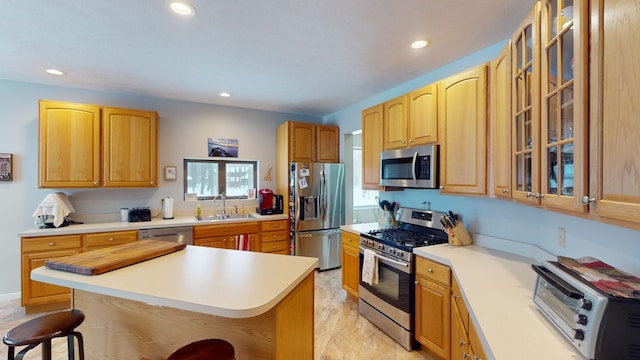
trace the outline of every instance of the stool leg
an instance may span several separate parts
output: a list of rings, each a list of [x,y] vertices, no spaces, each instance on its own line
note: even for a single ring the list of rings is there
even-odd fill
[[[79,360],[84,360],[84,352],[83,337],[81,333],[79,332],[73,332],[72,334],[77,338],[78,344]]]
[[[42,360],[51,360],[51,339],[48,339],[44,341],[42,343]]]
[[[15,354],[15,348],[13,346],[9,346],[8,349],[8,355],[7,359],[10,360],[14,360]]]
[[[15,360],[22,360],[26,353],[30,350],[40,344],[32,344],[24,348],[15,356]]]
[[[75,360],[75,356],[74,339],[72,332],[71,334],[67,335],[68,355],[68,360]]]

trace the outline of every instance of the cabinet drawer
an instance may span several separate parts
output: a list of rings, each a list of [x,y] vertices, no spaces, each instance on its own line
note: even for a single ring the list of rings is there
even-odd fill
[[[81,248],[82,244],[82,235],[66,235],[64,236],[50,236],[44,237],[22,238],[22,252],[44,251],[53,250],[68,249]]]
[[[96,233],[88,234],[84,235],[87,248],[111,246],[119,245],[135,241],[137,241],[137,231],[132,231],[113,232],[103,233]]]
[[[289,241],[287,240],[281,240],[283,241],[267,242],[263,242],[262,247],[262,252],[277,252],[287,250],[289,249]]]
[[[349,248],[358,252],[359,250],[360,237],[357,235],[347,232],[343,231],[342,234],[342,243],[343,247]]]
[[[289,236],[288,232],[282,231],[276,231],[274,232],[263,232],[261,238],[263,243],[279,241],[288,240]]]
[[[280,220],[276,221],[267,221],[261,222],[261,230],[264,231],[284,230],[288,230],[288,220]]]
[[[451,283],[450,268],[445,265],[417,256],[416,259],[416,274],[440,283],[450,287]]]

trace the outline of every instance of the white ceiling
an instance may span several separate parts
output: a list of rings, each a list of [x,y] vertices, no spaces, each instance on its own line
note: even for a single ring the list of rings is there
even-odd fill
[[[180,18],[169,11],[165,0],[0,0],[0,79],[79,88],[310,115],[325,115],[392,88],[487,46],[508,38],[533,5],[533,0],[191,0],[198,13],[192,18]],[[419,50],[410,49],[410,42],[423,38],[432,39],[432,46]],[[56,77],[43,72],[47,68],[59,68],[67,73],[65,77]],[[223,90],[233,94],[232,98],[222,98],[218,95]]]

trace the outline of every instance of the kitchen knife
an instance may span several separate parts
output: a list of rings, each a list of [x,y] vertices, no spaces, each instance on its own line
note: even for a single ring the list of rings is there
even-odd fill
[[[439,219],[444,228],[449,228],[449,226],[446,222],[443,215],[442,217],[441,215],[440,219]]]
[[[448,212],[448,216],[450,220],[455,227],[456,224],[458,219],[457,215],[455,215],[450,209]]]
[[[455,225],[452,219],[450,219],[448,215],[443,216],[443,217],[445,221],[448,225],[449,228],[455,228]]]

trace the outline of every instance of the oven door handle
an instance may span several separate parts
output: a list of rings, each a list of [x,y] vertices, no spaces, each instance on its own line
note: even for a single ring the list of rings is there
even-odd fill
[[[409,268],[409,264],[391,259],[386,257],[375,254],[374,256],[380,260],[388,262],[401,266]]]
[[[576,299],[580,299],[584,298],[584,294],[574,287],[547,269],[543,267],[533,264],[532,267],[535,272],[547,281],[565,295],[571,298]]]

